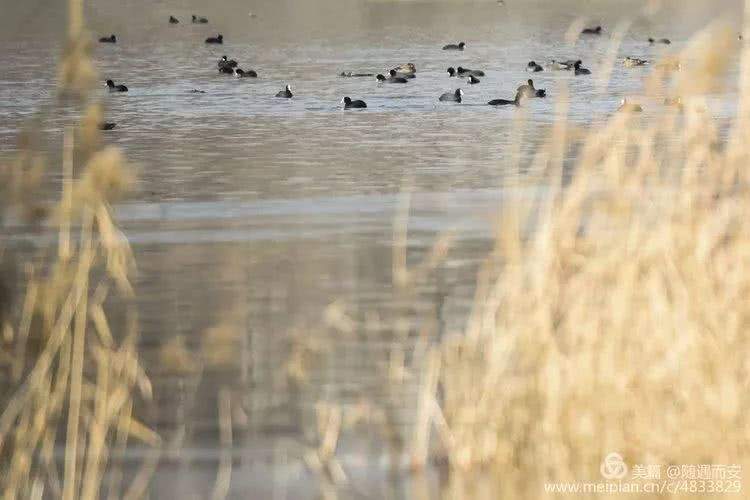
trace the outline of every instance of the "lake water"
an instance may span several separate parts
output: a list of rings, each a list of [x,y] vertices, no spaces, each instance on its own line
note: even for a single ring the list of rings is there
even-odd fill
[[[315,442],[315,405],[323,400],[349,410],[364,406],[385,416],[403,444],[410,442],[420,381],[419,368],[426,346],[444,336],[459,333],[471,305],[477,267],[489,248],[500,203],[543,195],[545,176],[531,161],[554,119],[555,96],[568,89],[570,121],[584,129],[605,122],[623,96],[640,96],[647,69],[616,66],[604,85],[598,77],[610,47],[610,34],[620,22],[633,21],[617,53],[649,59],[684,48],[689,36],[718,15],[739,23],[739,2],[668,2],[653,16],[640,15],[643,1],[482,2],[378,1],[222,1],[88,1],[87,25],[95,37],[116,33],[118,44],[96,44],[94,57],[102,82],[100,97],[117,129],[105,133],[106,141],[122,147],[140,177],[133,195],[115,209],[138,260],[137,288],[141,312],[141,353],[155,385],[155,403],[143,406],[143,417],[174,445],[153,483],[154,497],[207,497],[222,449],[217,439],[217,392],[224,387],[231,393],[234,426],[232,496],[242,498],[317,497],[300,451]],[[15,151],[18,130],[39,118],[51,161],[59,157],[62,127],[68,115],[55,104],[55,70],[64,28],[64,2],[34,1],[4,6],[0,29],[0,151],[5,158]],[[343,497],[411,498],[416,495],[404,476],[389,477],[385,463],[387,440],[372,426],[368,432],[346,431],[339,449],[350,478]],[[391,284],[393,225],[405,188],[413,192],[409,210],[408,262],[418,262],[443,232],[455,233],[447,259],[405,296]],[[579,58],[595,73],[589,78],[552,70],[530,75],[549,97],[528,102],[522,109],[485,106],[491,98],[510,98],[527,78],[526,63]],[[378,73],[408,61],[417,65],[417,78],[404,85],[379,85],[374,78],[340,78],[341,71]],[[199,377],[165,365],[165,346],[178,335],[204,368]],[[568,44],[563,39],[570,24],[582,18],[605,27],[607,34]],[[223,54],[258,72],[259,79],[237,79],[217,73],[216,62]],[[735,89],[731,79],[725,93],[709,96],[713,114],[722,121],[732,115]],[[448,65],[480,69],[488,73],[477,86],[447,76]],[[289,363],[299,349],[313,353],[302,383],[289,376]],[[414,376],[397,385],[387,372],[394,356],[402,356]],[[7,229],[9,244],[40,243],[39,235],[16,226]],[[344,111],[339,103],[344,95],[367,101],[366,111]],[[465,93],[463,104],[438,103],[438,95],[461,87]],[[108,94],[102,85],[108,77],[131,88],[127,94]],[[672,46],[649,46],[647,37],[670,37]],[[441,51],[444,43],[467,42],[464,52]],[[220,32],[226,39],[222,46],[204,45],[203,40]],[[293,100],[273,97],[286,84],[293,85]],[[208,25],[190,24],[191,13],[208,16]],[[211,345],[229,343],[229,353],[211,351]],[[428,489],[439,488],[438,477],[430,477]],[[59,180],[52,170],[50,197]],[[168,15],[178,16],[180,25],[167,24]]]

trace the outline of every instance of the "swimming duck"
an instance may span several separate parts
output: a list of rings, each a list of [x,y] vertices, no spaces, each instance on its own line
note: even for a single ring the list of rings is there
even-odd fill
[[[127,92],[128,88],[124,85],[115,85],[113,81],[114,80],[109,79],[105,82],[110,92]]]
[[[357,73],[347,72],[343,72],[338,76],[345,77],[371,77],[376,75],[373,73]]]
[[[575,75],[586,75],[591,74],[591,70],[584,68],[581,67],[582,62],[583,61],[579,60],[575,62],[574,67]]]
[[[234,71],[236,77],[241,78],[249,77],[251,78],[255,78],[259,75],[253,70],[248,70],[246,71],[240,68],[235,68]]]
[[[517,88],[517,92],[524,98],[546,97],[546,89],[536,89],[534,86],[533,80],[529,79],[525,85],[522,85]]]
[[[480,80],[473,75],[470,75],[468,80],[467,83],[472,84],[477,84],[481,82],[481,80]]]
[[[598,26],[594,28],[584,28],[581,32],[582,35],[600,35],[602,32],[602,26]]]
[[[465,47],[466,43],[462,41],[457,44],[448,44],[444,46],[443,46],[442,50],[458,50],[463,51]]]
[[[640,59],[634,57],[626,56],[622,64],[626,67],[630,67],[643,66],[648,64],[648,61],[644,59]]]
[[[217,37],[210,37],[205,39],[205,43],[208,44],[223,44],[223,35],[219,34],[218,33]]]
[[[237,67],[238,64],[236,60],[228,60],[227,56],[225,54],[217,63],[217,65],[219,69],[226,68],[233,68]]]
[[[361,100],[353,100],[347,96],[340,101],[344,104],[344,109],[351,109],[366,108],[367,106],[365,102]]]
[[[192,22],[195,23],[205,24],[209,22],[208,21],[207,18],[203,17],[199,17],[195,15],[192,15]]]
[[[520,106],[521,96],[520,92],[518,92],[513,100],[497,99],[493,99],[486,104],[493,106],[513,105]]]
[[[379,82],[384,83],[400,83],[404,84],[408,82],[407,78],[392,76],[396,73],[394,71],[392,75],[387,78],[384,75],[380,74],[376,75],[376,78]]]
[[[112,34],[108,37],[103,37],[99,38],[99,42],[102,43],[116,43],[116,36],[113,34]]]
[[[278,92],[275,97],[284,98],[292,98],[293,96],[290,85],[286,85],[284,90]]]
[[[396,70],[396,69],[393,69],[389,70],[389,75],[393,78],[397,78],[412,79],[416,78],[416,77],[415,73],[401,73]]]
[[[221,73],[230,75],[234,75],[235,71],[234,68],[227,66],[222,66],[217,70]]]
[[[439,97],[439,101],[444,102],[453,102],[462,103],[463,90],[459,88],[452,92],[447,92],[443,94]]]
[[[203,94],[207,93],[205,91],[197,89],[193,89],[187,92],[189,92],[190,93]]]
[[[623,98],[618,109],[618,112],[626,112],[630,113],[635,112],[642,112],[643,110],[640,104],[632,103],[628,102],[626,98]]]
[[[473,70],[459,66],[456,70],[456,74],[459,76],[467,76],[472,75],[477,77],[481,77],[486,76],[484,72],[480,70]],[[450,69],[449,67],[449,71],[450,73]]]
[[[178,24],[179,22],[179,20],[175,17],[170,15],[169,19],[169,23],[172,24]]]
[[[410,75],[408,74],[414,75],[416,72],[416,66],[412,63],[406,63],[398,66],[392,69],[401,75]]]
[[[530,61],[527,65],[526,70],[530,72],[539,72],[543,71],[543,67],[538,64],[534,61]]]
[[[572,60],[565,61],[561,61],[551,60],[548,66],[549,69],[557,71],[566,71],[571,70],[576,61]]]
[[[99,130],[111,130],[115,128],[116,127],[116,123],[112,122],[103,122],[98,125]]]
[[[663,44],[667,45],[672,44],[670,40],[666,38],[663,38],[656,40],[653,38],[648,38],[649,43],[652,44]]]

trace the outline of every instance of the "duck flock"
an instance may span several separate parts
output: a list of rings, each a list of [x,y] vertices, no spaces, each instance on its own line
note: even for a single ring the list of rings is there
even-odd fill
[[[412,63],[405,63],[390,69],[386,74],[342,72],[338,76],[348,78],[374,78],[381,84],[407,84],[417,76],[417,67]],[[527,65],[526,70],[531,73],[546,71],[571,71],[577,76],[591,75],[591,71],[583,66],[583,61],[578,58],[562,61],[552,60],[543,66],[532,60]],[[545,89],[537,89],[531,78],[517,88],[513,99],[492,99],[486,103],[491,106],[520,106],[525,99],[544,98],[547,94]],[[217,63],[218,73],[241,78],[259,78],[258,73],[251,69],[240,68],[237,61],[224,55]],[[479,84],[485,75],[484,71],[460,67],[447,67],[449,77],[465,79],[468,85]],[[437,98],[439,102],[462,103],[464,92],[460,87],[453,91],[444,93]],[[344,96],[341,101],[344,110],[368,108],[364,100]],[[626,57],[623,61],[624,67],[634,67],[647,65],[650,61],[633,57]],[[604,29],[600,26],[583,28],[580,35],[594,37],[602,35]],[[442,51],[464,51],[468,47],[465,41],[443,45]],[[128,92],[128,87],[108,79],[106,84],[110,92]],[[291,86],[287,84],[284,89],[275,94],[275,97],[290,99],[294,97]],[[224,36],[219,32],[215,37],[207,37],[204,42],[210,45],[223,45]],[[641,111],[641,107],[630,103],[623,99],[619,111]],[[192,24],[208,24],[208,18],[192,14],[191,20]],[[668,38],[648,38],[648,44],[672,44]],[[117,36],[113,34],[98,39],[100,43],[117,43]],[[117,124],[111,122],[100,123],[101,130],[113,130]],[[174,16],[169,16],[168,24],[179,24],[180,20]],[[204,93],[204,91],[193,89],[191,93]]]

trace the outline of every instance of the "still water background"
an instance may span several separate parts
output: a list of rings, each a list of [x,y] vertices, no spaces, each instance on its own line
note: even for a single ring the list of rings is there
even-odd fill
[[[301,451],[315,444],[315,411],[321,401],[382,416],[385,423],[347,432],[339,450],[350,478],[347,497],[410,498],[412,486],[398,475],[384,482],[389,444],[408,446],[414,421],[422,356],[430,342],[460,332],[471,306],[477,268],[490,246],[499,206],[543,194],[546,180],[532,159],[554,119],[555,96],[566,88],[570,95],[569,118],[582,129],[604,122],[625,96],[639,96],[647,69],[616,66],[607,84],[596,84],[616,24],[633,21],[618,53],[649,59],[684,47],[690,34],[719,17],[730,23],[741,18],[738,2],[666,2],[655,14],[643,15],[644,1],[483,2],[373,1],[95,1],[87,2],[87,24],[94,37],[116,33],[118,44],[96,44],[94,53],[107,120],[118,123],[105,140],[122,147],[140,177],[134,194],[115,209],[136,254],[143,360],[154,381],[155,403],[144,404],[143,418],[161,432],[171,448],[151,487],[155,497],[203,498],[209,493],[222,449],[217,438],[216,395],[222,387],[230,392],[235,412],[232,497],[316,497]],[[32,122],[42,130],[52,166],[59,158],[62,126],[70,116],[55,100],[55,72],[65,30],[65,1],[3,2],[0,28],[0,155],[13,156],[19,131]],[[446,260],[404,298],[392,285],[393,224],[405,187],[413,192],[409,209],[408,261],[416,264],[441,234],[451,231],[455,238]],[[593,77],[546,71],[531,76],[550,97],[529,102],[523,109],[497,109],[484,105],[490,98],[511,98],[527,77],[526,62],[581,58]],[[417,65],[418,77],[405,85],[378,85],[373,78],[340,78],[341,71],[378,73],[408,61]],[[199,374],[169,364],[165,349],[178,337],[202,369]],[[732,77],[722,93],[709,96],[710,111],[720,122],[733,115],[734,86]],[[567,45],[563,38],[572,21],[583,18],[609,33]],[[216,62],[223,54],[239,61],[241,68],[257,70],[260,78],[240,80],[217,73]],[[40,243],[37,234],[10,223],[3,234],[18,252]],[[487,74],[477,86],[447,76],[447,66],[483,69]],[[368,101],[367,111],[343,111],[339,102],[344,95]],[[461,87],[465,93],[463,104],[437,103],[439,94]],[[395,357],[414,372],[396,384],[391,373]],[[102,83],[108,77],[131,88],[127,94],[107,94]],[[305,380],[296,379],[291,365],[305,355]],[[444,43],[467,42],[465,52],[442,52]],[[296,96],[290,101],[273,97],[288,83]],[[222,32],[225,45],[208,47],[202,40]],[[648,36],[671,38],[672,46],[649,46]],[[192,13],[210,18],[207,26],[189,23]],[[52,168],[49,195],[55,197],[59,180]],[[658,113],[657,100],[647,103],[646,115]],[[169,14],[181,19],[178,25],[167,24]],[[437,478],[427,488],[440,488]]]

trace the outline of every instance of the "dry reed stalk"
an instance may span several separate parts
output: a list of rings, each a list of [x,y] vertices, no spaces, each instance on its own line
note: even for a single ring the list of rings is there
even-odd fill
[[[136,348],[137,318],[131,304],[134,293],[128,277],[133,269],[133,257],[126,240],[112,221],[110,204],[128,185],[132,179],[125,169],[123,156],[114,148],[97,149],[101,141],[94,113],[90,107],[81,135],[88,150],[80,178],[73,179],[73,126],[65,127],[62,159],[63,169],[63,193],[55,217],[49,221],[57,224],[58,246],[56,254],[42,254],[39,266],[29,267],[28,278],[14,350],[13,377],[19,383],[0,414],[0,466],[9,473],[0,476],[0,485],[6,498],[52,496],[70,498],[97,498],[109,459],[108,440],[116,433],[118,445],[123,449],[129,436],[154,447],[160,446],[161,438],[132,416],[132,403],[137,391],[145,399],[151,398],[151,385],[138,360]],[[87,55],[88,45],[82,32],[82,6],[80,0],[70,0],[69,45],[60,69],[63,94],[69,90],[82,96],[94,73]],[[31,152],[23,152],[16,172],[11,174],[11,202],[23,206],[43,173]],[[126,323],[115,333],[109,324],[104,303],[111,289],[130,302],[126,309]],[[125,496],[142,498],[157,462],[159,453],[150,453]],[[60,480],[54,452],[64,433],[64,477]],[[78,242],[71,239],[73,229],[79,233]],[[94,379],[90,380],[89,366],[95,367]],[[89,324],[94,328],[93,335],[88,335]],[[110,495],[119,493],[111,487]]]
[[[15,345],[14,359],[12,371],[12,380],[17,383],[20,379],[25,366],[25,361],[27,343],[30,330],[33,311],[36,306],[39,286],[33,274],[33,266],[30,266],[32,270],[29,274],[29,278],[27,282],[27,290],[22,309],[20,323]]]
[[[434,403],[436,399],[440,368],[440,352],[436,349],[431,349],[426,358],[426,367],[424,371],[424,378],[421,384],[421,390],[417,412],[416,422],[414,426],[414,435],[411,446],[411,467],[415,470],[423,469],[428,462],[429,452],[430,431],[433,421]]]
[[[232,466],[232,426],[231,403],[231,393],[228,388],[222,387],[219,392],[218,403],[220,442],[222,451],[216,478],[211,496],[212,500],[218,500],[226,498],[229,492],[231,480]]]
[[[81,392],[83,376],[83,370],[87,313],[88,281],[89,270],[82,277],[82,282],[78,285],[82,288],[81,300],[76,310],[73,338],[73,347],[71,363],[71,373],[66,440],[63,500],[72,500],[78,496],[76,469],[78,458],[79,437],[78,433],[81,404]],[[81,258],[89,262],[92,258],[91,228],[93,221],[93,216],[88,210],[84,208],[81,236]]]
[[[63,159],[62,164],[63,174],[62,187],[63,191],[62,196],[62,213],[59,230],[59,245],[58,256],[61,261],[66,261],[71,257],[70,236],[70,219],[72,211],[72,188],[73,166],[73,134],[71,127],[67,127],[64,134],[63,141]]]

